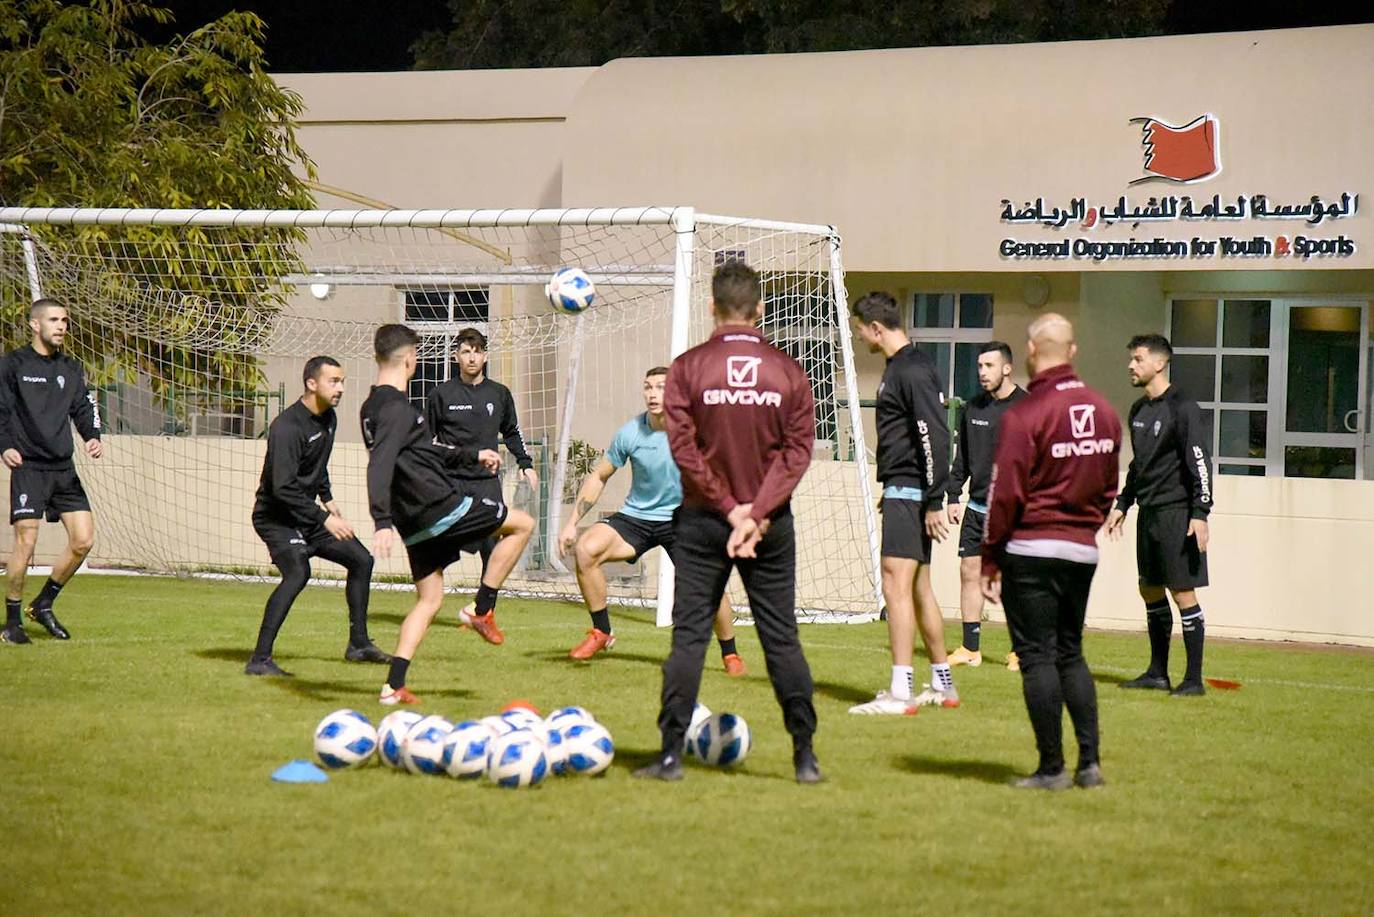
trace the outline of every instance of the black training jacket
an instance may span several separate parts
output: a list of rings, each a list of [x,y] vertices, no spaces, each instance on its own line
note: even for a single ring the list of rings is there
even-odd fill
[[[949,469],[949,436],[942,385],[932,359],[909,343],[888,359],[878,392],[876,411],[877,447],[877,478],[883,485],[920,488],[928,507],[937,508],[943,505]]]
[[[102,425],[94,394],[88,391],[80,363],[61,351],[45,357],[28,344],[12,352],[0,362],[0,451],[16,449],[27,467],[51,470],[64,470],[74,467],[72,460],[74,445],[70,424],[74,422],[84,440],[100,440]]]
[[[267,449],[254,508],[254,515],[263,515],[300,525],[322,524],[329,515],[316,500],[330,502],[332,494],[327,467],[335,437],[338,416],[332,407],[316,416],[298,399],[274,419],[269,428]]]
[[[1200,409],[1196,402],[1171,385],[1159,398],[1142,397],[1131,406],[1128,423],[1133,450],[1125,484],[1117,500],[1117,507],[1126,512],[1134,502],[1145,508],[1187,504],[1193,519],[1206,519],[1214,506],[1210,444],[1205,441]]]
[[[522,469],[533,468],[533,460],[527,450],[520,428],[513,396],[506,386],[486,378],[473,386],[456,377],[433,387],[427,399],[426,416],[436,440],[441,444],[478,450],[496,449],[499,436]],[[463,465],[454,469],[460,477],[489,478],[494,474],[481,465]]]
[[[370,513],[377,529],[394,527],[403,538],[427,528],[445,516],[462,498],[451,476],[453,467],[475,463],[477,450],[453,448],[435,444],[424,415],[410,403],[405,394],[393,386],[373,386],[360,411],[363,437],[369,453],[367,476]]]
[[[984,390],[960,408],[956,421],[957,439],[947,492],[949,500],[954,503],[960,503],[965,482],[969,482],[969,500],[971,504],[981,504],[986,512],[988,492],[995,453],[997,429],[1001,416],[1009,407],[1028,393],[1018,386],[1005,398],[1000,400]]]

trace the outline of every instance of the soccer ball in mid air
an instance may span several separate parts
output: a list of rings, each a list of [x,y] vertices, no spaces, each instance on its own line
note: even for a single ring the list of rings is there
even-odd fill
[[[556,271],[545,288],[545,292],[551,305],[555,310],[566,314],[577,315],[584,311],[592,305],[596,295],[594,283],[584,271],[575,267],[564,267]]]
[[[423,719],[422,715],[411,711],[395,711],[383,718],[378,726],[378,752],[383,763],[393,768],[403,768],[402,754],[406,735],[412,727]]]
[[[730,767],[742,763],[750,750],[751,740],[749,728],[743,718],[731,713],[720,713],[711,716],[700,724],[693,739],[691,754],[708,764],[724,767]]]
[[[591,722],[575,723],[560,733],[566,759],[566,773],[592,776],[604,772],[610,765],[614,757],[614,745],[608,730],[599,723]]]
[[[329,714],[316,727],[314,738],[314,750],[319,761],[328,768],[337,769],[363,766],[370,760],[378,744],[377,731],[365,716],[351,709],[342,709]]]
[[[548,767],[544,743],[538,736],[528,730],[516,730],[494,738],[489,743],[486,773],[491,781],[504,788],[520,788],[538,785],[545,777]]]

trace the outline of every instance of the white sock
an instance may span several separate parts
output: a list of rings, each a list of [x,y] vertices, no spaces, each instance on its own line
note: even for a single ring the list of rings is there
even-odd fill
[[[948,663],[931,664],[931,684],[936,690],[943,691],[949,691],[953,686],[953,682],[951,669]]]
[[[908,700],[912,697],[913,679],[913,667],[893,665],[892,670],[890,692],[894,697],[904,700]]]

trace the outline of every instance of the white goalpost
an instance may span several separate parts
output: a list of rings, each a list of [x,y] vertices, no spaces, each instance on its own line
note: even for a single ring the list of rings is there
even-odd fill
[[[580,486],[618,426],[642,410],[641,382],[648,367],[664,364],[710,334],[710,277],[718,264],[742,259],[760,272],[765,297],[764,333],[806,369],[816,401],[817,446],[811,467],[793,499],[798,535],[798,616],[810,620],[870,620],[879,610],[877,526],[850,338],[839,235],[833,227],[702,214],[686,206],[525,210],[185,210],[0,208],[0,297],[12,315],[40,294],[63,301],[73,311],[69,350],[83,362],[105,417],[110,454],[100,463],[77,457],[100,525],[92,564],[161,572],[265,573],[269,558],[248,523],[269,422],[300,393],[300,365],[319,352],[340,359],[349,375],[331,471],[334,494],[353,523],[368,532],[364,451],[356,414],[372,379],[371,336],[380,323],[403,321],[422,334],[421,361],[410,395],[417,402],[452,373],[458,331],[475,326],[489,337],[489,376],[511,388],[540,481],[533,491],[507,462],[506,498],[536,516],[539,531],[507,587],[531,594],[576,597],[576,582],[558,554],[557,534]],[[657,605],[659,623],[669,623],[672,565],[650,557],[644,565],[609,570],[613,602]],[[560,315],[546,305],[541,287],[556,268],[578,265],[597,283],[597,302],[581,316]],[[614,512],[628,485],[628,473],[615,476],[594,515]],[[477,563],[467,559],[449,571],[454,586],[475,584]],[[395,558],[375,575],[403,577],[404,561]],[[10,328],[7,345],[22,343],[24,329]],[[747,614],[745,596],[732,584],[735,605]]]

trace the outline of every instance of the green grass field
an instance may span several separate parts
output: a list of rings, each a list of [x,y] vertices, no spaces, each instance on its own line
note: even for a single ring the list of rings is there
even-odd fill
[[[1357,914],[1374,908],[1369,846],[1374,837],[1374,686],[1368,653],[1213,642],[1207,673],[1243,681],[1243,689],[1191,700],[1116,690],[1115,684],[1143,662],[1144,635],[1089,634],[1086,651],[1098,677],[1107,789],[1047,795],[1013,791],[1003,784],[1036,763],[1018,678],[995,664],[956,672],[964,706],[893,719],[850,717],[845,709],[887,682],[884,625],[805,627],[802,634],[816,679],[824,786],[800,788],[791,779],[790,753],[752,629],[740,629],[749,677],[731,682],[712,649],[701,699],[714,709],[743,713],[755,732],[753,754],[737,774],[692,767],[682,784],[644,784],[628,773],[655,750],[659,667],[669,640],[642,611],[617,615],[618,647],[609,657],[578,666],[563,656],[587,626],[580,606],[504,598],[498,609],[508,642],[493,648],[448,622],[432,631],[411,673],[424,710],[455,718],[484,715],[517,696],[547,708],[574,702],[592,709],[617,739],[617,761],[604,779],[558,779],[529,792],[370,768],[335,775],[326,785],[274,785],[267,776],[288,759],[310,757],[313,724],[332,709],[352,705],[376,720],[382,668],[341,662],[346,626],[340,590],[312,587],[300,598],[278,642],[277,658],[296,678],[260,681],[240,674],[269,585],[81,575],[63,595],[57,610],[76,638],[61,645],[30,624],[31,647],[0,646],[0,851],[0,914],[325,913],[734,913]],[[373,593],[373,634],[388,649],[410,600],[405,592]],[[988,627],[984,649],[999,660],[1008,646],[1004,630]]]

